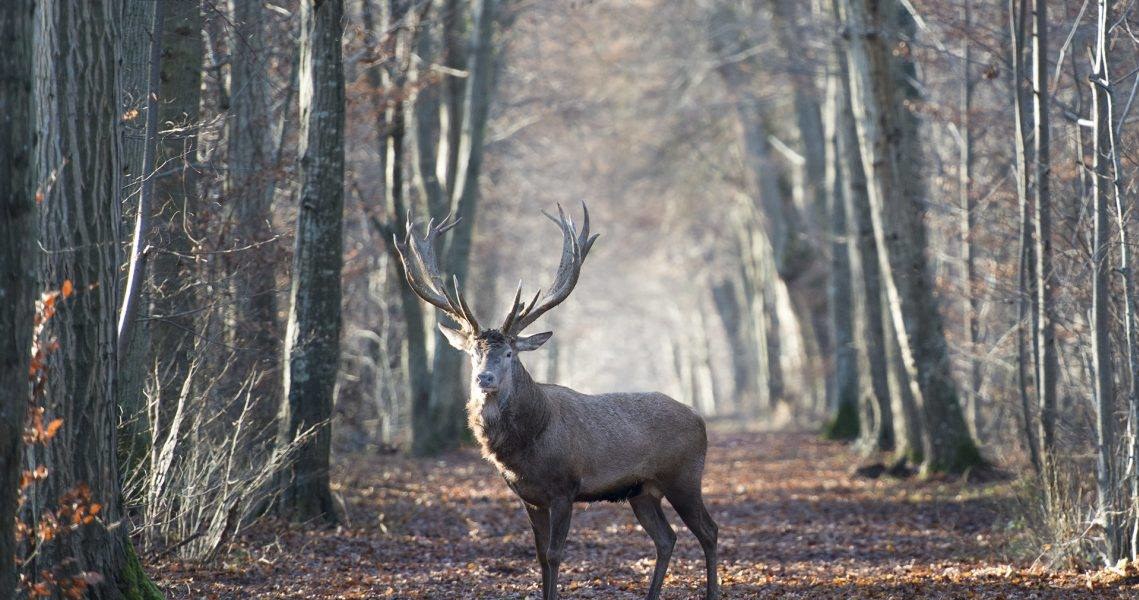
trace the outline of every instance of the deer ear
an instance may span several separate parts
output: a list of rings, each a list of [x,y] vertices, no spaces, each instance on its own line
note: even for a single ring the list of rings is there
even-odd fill
[[[519,337],[514,341],[513,346],[518,352],[534,350],[543,345],[546,341],[552,337],[553,332],[545,332],[524,337]]]
[[[448,327],[439,323],[438,328],[445,336],[452,347],[465,352],[469,350],[470,346],[470,338],[467,333],[459,330]]]

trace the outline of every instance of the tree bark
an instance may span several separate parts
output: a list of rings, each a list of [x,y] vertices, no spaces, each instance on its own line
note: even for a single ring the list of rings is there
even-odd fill
[[[1094,148],[1093,207],[1094,234],[1092,251],[1093,285],[1092,289],[1094,393],[1097,416],[1097,494],[1099,518],[1103,526],[1109,566],[1128,555],[1123,515],[1127,512],[1117,455],[1119,449],[1116,431],[1116,397],[1111,338],[1113,319],[1110,313],[1111,244],[1109,218],[1109,197],[1115,181],[1110,86],[1107,58],[1108,15],[1110,11],[1110,0],[1098,0],[1097,38],[1094,71],[1091,77]]]
[[[983,462],[969,434],[951,375],[951,366],[940,314],[933,296],[933,283],[925,261],[926,234],[923,219],[924,191],[919,166],[920,146],[917,136],[916,117],[904,106],[904,95],[915,93],[906,81],[914,75],[906,38],[899,36],[912,28],[912,18],[897,1],[842,0],[840,4],[847,31],[847,51],[852,105],[863,160],[882,277],[898,345],[911,385],[911,393],[920,402],[924,423],[923,472],[960,472]]]
[[[317,519],[335,523],[337,516],[329,485],[329,467],[333,397],[340,356],[345,93],[341,53],[343,0],[302,1],[301,5],[300,136],[300,188],[289,315],[285,343],[284,401],[282,405],[280,445],[297,444],[296,452],[288,467],[281,507],[291,518],[302,521]]]
[[[28,376],[33,319],[36,298],[35,277],[38,254],[33,251],[37,243],[34,158],[36,149],[33,109],[32,105],[34,8],[33,0],[17,0],[0,13],[0,39],[6,47],[0,58],[0,216],[0,295],[6,307],[0,313],[0,399],[0,596],[15,597],[18,581],[15,530],[18,508],[17,501],[22,463],[22,434],[30,390]]]
[[[434,2],[425,2],[417,20],[418,28],[415,39],[415,52],[423,61],[412,61],[409,72],[410,86],[417,90],[412,100],[407,103],[405,119],[412,124],[407,138],[411,146],[409,161],[412,187],[425,204],[427,214],[443,216],[445,194],[437,172],[440,123],[440,86],[430,83],[431,73],[420,64],[433,62],[436,53],[435,36],[427,18]],[[432,378],[427,343],[428,339],[427,322],[430,317],[424,310],[418,298],[407,285],[400,284],[399,291],[406,332],[405,361],[411,396],[412,450],[415,455],[426,455],[434,452],[430,406]],[[396,262],[403,282],[402,263]],[[403,214],[395,214],[396,219],[403,218]]]
[[[979,325],[980,301],[973,283],[977,280],[975,257],[974,235],[975,225],[975,203],[972,196],[972,173],[973,153],[972,122],[971,118],[974,82],[971,78],[971,44],[967,34],[963,37],[962,58],[962,72],[959,132],[960,136],[960,150],[958,180],[961,216],[961,244],[963,311],[963,326],[968,369],[967,423],[974,438],[980,439],[983,427],[981,407],[981,364],[979,358]],[[963,20],[966,32],[970,31],[972,25],[971,0],[963,0]]]
[[[1028,370],[1030,363],[1035,372],[1035,356],[1030,349],[1034,347],[1029,338],[1033,335],[1028,324],[1035,319],[1029,315],[1033,295],[1030,291],[1035,262],[1032,242],[1031,209],[1028,198],[1030,176],[1028,166],[1028,146],[1026,142],[1026,133],[1028,126],[1025,114],[1027,81],[1024,75],[1024,44],[1027,28],[1027,17],[1026,0],[1009,0],[1009,23],[1012,57],[1012,105],[1015,123],[1014,138],[1014,150],[1020,227],[1018,261],[1017,342],[1017,374],[1024,439],[1035,473],[1040,476],[1042,469],[1039,449],[1036,439],[1036,429],[1031,407]]]
[[[140,43],[146,50],[145,67],[133,74],[144,99],[142,103],[145,124],[140,139],[124,136],[124,158],[132,161],[124,164],[130,173],[136,173],[139,180],[137,193],[125,196],[137,198],[134,208],[134,223],[122,300],[118,310],[116,351],[119,358],[119,408],[123,415],[126,453],[124,459],[132,463],[144,457],[149,444],[151,428],[147,420],[146,402],[143,389],[149,362],[143,358],[149,354],[149,329],[143,306],[148,295],[145,286],[147,255],[145,249],[149,242],[152,219],[155,170],[158,122],[159,67],[162,51],[161,31],[165,14],[165,3],[158,0],[147,9],[132,5],[127,6],[126,14],[149,13],[149,21],[125,19],[132,28],[129,43]]]
[[[41,290],[57,289],[70,280],[76,293],[69,299],[61,300],[55,315],[43,325],[39,339],[57,341],[60,347],[47,358],[48,377],[43,393],[47,420],[61,417],[64,425],[46,446],[36,447],[30,459],[49,468],[50,477],[38,483],[27,507],[35,519],[60,508],[66,494],[103,505],[99,520],[40,545],[28,570],[35,581],[45,569],[72,576],[91,570],[104,578],[87,592],[90,598],[161,597],[146,578],[130,545],[126,527],[113,527],[123,517],[118,466],[116,458],[117,390],[116,322],[119,286],[122,163],[119,131],[117,26],[122,16],[120,3],[83,0],[63,0],[38,4],[35,47],[37,81],[35,91],[40,144],[37,154],[38,178],[43,182],[55,175],[54,185],[46,186],[38,220],[46,252],[38,269]]]
[[[745,414],[745,409],[755,397],[758,386],[755,370],[752,365],[753,353],[749,344],[755,341],[748,336],[748,326],[737,287],[732,278],[726,278],[712,286],[712,297],[713,305],[723,327],[731,356],[732,370],[732,392],[731,396],[732,408],[739,413],[741,417]]]
[[[274,190],[272,151],[267,72],[266,16],[261,3],[247,0],[231,0],[233,30],[230,42],[230,113],[226,135],[228,160],[225,191],[233,226],[232,246],[249,248],[232,255],[229,271],[232,278],[234,312],[230,330],[232,345],[242,349],[237,355],[238,364],[233,371],[239,377],[248,377],[257,371],[261,376],[253,392],[258,401],[254,409],[257,427],[268,431],[281,394],[281,328],[278,319],[276,266],[278,261],[272,239],[272,202]]]
[[[838,440],[854,440],[871,423],[863,423],[859,413],[860,397],[858,358],[854,337],[854,299],[852,289],[852,262],[847,241],[848,227],[844,196],[846,174],[843,170],[841,154],[840,113],[846,101],[839,82],[833,81],[828,84],[826,107],[826,152],[827,156],[826,183],[826,213],[829,218],[830,264],[827,292],[827,302],[832,345],[830,376],[832,380],[829,407],[831,418],[825,432],[826,438]]]
[[[1036,368],[1037,396],[1040,412],[1040,429],[1039,436],[1045,467],[1049,464],[1055,446],[1054,437],[1056,414],[1056,387],[1058,364],[1055,341],[1054,324],[1056,320],[1052,265],[1050,177],[1050,140],[1047,43],[1047,0],[1034,0],[1033,31],[1033,92],[1035,176],[1034,214],[1035,242],[1035,306],[1036,316],[1034,336],[1037,349]]]
[[[904,428],[905,414],[894,414],[890,382],[891,365],[885,337],[888,325],[883,319],[878,257],[866,188],[866,182],[849,95],[848,71],[842,47],[835,50],[839,57],[839,94],[836,118],[837,150],[841,157],[843,178],[841,193],[846,215],[847,254],[850,258],[852,287],[855,338],[859,340],[857,360],[862,401],[867,408],[862,413],[874,416],[873,420],[862,428],[862,446],[867,449],[894,450],[896,445],[895,423]],[[903,436],[906,444],[914,451],[921,448],[920,430],[915,430],[913,439]]]
[[[395,283],[405,330],[402,340],[401,358],[409,389],[413,454],[429,454],[431,449],[418,446],[431,439],[429,433],[433,425],[428,411],[431,381],[426,342],[425,316],[419,299],[407,284],[403,265],[394,252],[390,237],[400,233],[410,205],[404,198],[406,172],[412,173],[412,186],[424,197],[442,196],[433,165],[425,156],[434,157],[433,145],[427,140],[418,140],[420,122],[424,117],[417,108],[420,102],[429,104],[428,96],[436,93],[432,86],[421,90],[412,98],[402,99],[406,88],[417,88],[421,83],[417,63],[410,56],[414,50],[426,57],[430,51],[430,39],[423,22],[431,3],[427,2],[418,14],[409,13],[410,6],[403,0],[391,0],[388,12],[390,21],[396,22],[413,15],[415,20],[390,35],[385,53],[391,56],[391,65],[388,69],[372,68],[368,74],[376,103],[379,152],[383,162],[385,186],[384,209],[393,221],[379,224],[397,275]],[[365,26],[379,37],[392,29],[390,25],[375,31],[370,0],[366,0],[363,13]],[[398,98],[388,100],[388,89]],[[407,123],[412,122],[413,128],[409,131]],[[423,170],[425,161],[431,165]],[[429,116],[433,110],[424,109]],[[437,126],[426,131],[437,131]]]
[[[158,157],[161,168],[154,176],[157,223],[154,228],[156,252],[151,262],[151,283],[150,330],[152,354],[158,366],[158,394],[159,416],[169,412],[184,391],[197,326],[193,314],[199,300],[194,295],[195,267],[189,255],[192,249],[188,232],[198,232],[201,207],[196,169],[192,164],[197,160],[197,139],[204,53],[202,37],[203,20],[198,0],[168,1],[162,34],[163,56],[161,63],[161,102],[158,113],[160,123],[171,128],[160,133]]]
[[[473,21],[467,65],[467,78],[464,86],[459,134],[456,139],[449,136],[448,147],[455,147],[457,152],[453,171],[448,167],[446,178],[451,211],[463,218],[452,231],[444,246],[445,263],[453,276],[464,282],[469,272],[472,237],[476,220],[485,133],[492,92],[493,59],[494,55],[493,36],[496,13],[496,0],[475,0],[471,10]],[[436,332],[429,411],[431,421],[435,424],[433,439],[420,448],[429,448],[431,453],[453,447],[463,440],[466,422],[464,405],[465,385],[462,377],[463,355],[451,350],[441,332]],[[440,314],[441,323],[449,321]],[[447,149],[440,147],[440,155]]]

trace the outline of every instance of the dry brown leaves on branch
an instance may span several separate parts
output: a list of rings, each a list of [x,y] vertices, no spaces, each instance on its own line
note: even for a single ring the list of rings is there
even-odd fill
[[[1139,598],[1139,584],[1126,574],[1054,572],[1032,567],[1014,551],[1018,533],[1008,530],[1009,484],[968,485],[956,482],[851,479],[849,469],[856,459],[844,446],[820,441],[808,433],[714,434],[705,486],[710,511],[718,522],[725,599],[776,598]],[[172,600],[247,598],[363,599],[367,598],[496,599],[538,599],[540,580],[525,512],[493,470],[469,450],[434,460],[356,456],[339,462],[335,489],[345,500],[351,524],[336,531],[267,522],[244,535],[225,560],[205,565],[163,560],[149,568]],[[653,564],[654,548],[625,504],[577,505],[561,577],[564,598],[642,599]],[[670,509],[666,509],[679,537],[662,599],[702,598],[703,560],[698,544]]]

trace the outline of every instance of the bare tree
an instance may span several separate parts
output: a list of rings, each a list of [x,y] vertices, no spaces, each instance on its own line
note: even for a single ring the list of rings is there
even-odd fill
[[[191,255],[192,247],[191,235],[199,235],[202,203],[198,189],[197,157],[204,50],[202,39],[203,20],[199,0],[167,1],[162,38],[163,53],[160,68],[161,91],[158,118],[161,129],[158,150],[158,171],[153,174],[156,211],[154,233],[156,251],[151,262],[151,283],[150,330],[153,355],[157,363],[159,406],[170,407],[172,400],[181,394],[187,378],[196,322],[194,315],[198,302],[194,292],[195,265]]]
[[[1055,284],[1053,280],[1050,179],[1051,174],[1048,76],[1047,0],[1034,0],[1032,51],[1033,61],[1034,175],[1035,290],[1034,304],[1035,308],[1034,335],[1036,350],[1036,373],[1037,395],[1040,412],[1040,427],[1039,438],[1046,466],[1055,448],[1056,386],[1058,366],[1055,338]]]
[[[1094,341],[1093,355],[1094,375],[1094,396],[1096,405],[1098,445],[1097,451],[1098,517],[1103,526],[1109,565],[1126,556],[1128,551],[1124,530],[1125,490],[1117,461],[1119,446],[1116,431],[1116,395],[1111,338],[1111,332],[1115,320],[1110,313],[1111,237],[1109,218],[1109,200],[1115,182],[1111,88],[1108,60],[1108,17],[1111,7],[1110,0],[1098,0],[1098,10],[1094,73],[1090,80],[1092,91],[1092,113],[1094,144],[1093,177],[1094,213],[1092,310]]]
[[[921,448],[921,431],[915,418],[908,428],[906,414],[916,414],[916,410],[903,408],[913,401],[899,386],[898,402],[902,414],[893,414],[890,373],[893,368],[896,379],[905,375],[891,363],[886,334],[891,331],[888,319],[884,321],[883,316],[879,265],[864,171],[850,102],[848,71],[844,51],[840,46],[835,50],[839,58],[837,68],[836,150],[841,160],[843,207],[846,212],[846,250],[850,263],[855,336],[863,342],[857,345],[860,392],[867,409],[862,414],[874,417],[860,429],[864,447],[885,450],[895,450],[897,438],[902,437],[900,450],[911,453]]]
[[[908,42],[903,34],[913,32],[912,18],[898,2],[840,1],[840,17],[845,22],[852,107],[862,154],[883,282],[898,345],[909,378],[911,391],[921,407],[925,426],[923,470],[959,472],[981,462],[981,457],[967,429],[951,375],[951,367],[941,318],[934,298],[925,256],[926,236],[922,201],[923,187],[917,163],[920,152],[915,116],[903,104],[913,69],[912,60],[891,49],[891,44]]]
[[[1026,57],[1024,42],[1027,35],[1027,0],[1009,0],[1009,31],[1012,59],[1012,104],[1014,119],[1014,146],[1016,189],[1019,209],[1017,323],[1017,374],[1024,442],[1028,449],[1031,463],[1039,476],[1042,468],[1030,396],[1028,369],[1036,364],[1032,350],[1035,346],[1033,330],[1028,325],[1035,322],[1035,311],[1030,311],[1035,264],[1032,240],[1031,209],[1028,198],[1030,177],[1028,162],[1029,147],[1027,143],[1027,78],[1024,73]]]
[[[62,0],[39,5],[35,35],[37,124],[41,133],[36,165],[40,180],[54,182],[44,189],[39,223],[46,250],[38,270],[42,289],[53,289],[70,282],[75,292],[41,328],[40,339],[57,341],[59,348],[46,359],[50,374],[43,392],[47,417],[61,419],[64,425],[48,446],[36,448],[32,460],[47,467],[51,476],[39,483],[26,508],[36,520],[69,500],[102,505],[102,518],[65,536],[40,544],[26,569],[35,581],[44,570],[71,576],[85,572],[99,573],[103,579],[90,590],[91,598],[147,598],[161,596],[144,574],[123,527],[110,527],[123,517],[116,447],[117,334],[116,327],[121,230],[118,208],[122,192],[117,75],[119,3]]]
[[[301,445],[287,470],[281,508],[295,520],[338,520],[329,485],[329,469],[333,396],[340,356],[342,240],[345,94],[341,51],[343,0],[327,0],[301,3],[300,184],[289,316],[285,342],[284,401],[281,405],[279,447],[285,447],[312,431],[313,435]]]
[[[134,193],[123,194],[128,198],[135,198],[133,226],[122,299],[118,312],[116,350],[119,356],[119,404],[125,423],[122,432],[127,436],[128,460],[134,460],[145,452],[150,432],[146,419],[145,401],[143,391],[147,369],[145,359],[149,346],[149,330],[143,306],[147,297],[145,286],[149,242],[152,221],[155,158],[158,123],[159,67],[161,52],[161,32],[165,11],[165,2],[157,1],[147,7],[132,5],[126,9],[125,25],[130,36],[122,46],[140,46],[126,53],[145,56],[130,72],[130,85],[143,99],[139,104],[144,115],[142,131],[123,136],[123,159],[128,173],[133,174],[137,182],[126,187]]]
[[[261,371],[264,375],[258,383],[258,415],[267,429],[280,393],[281,329],[278,317],[276,263],[272,214],[273,185],[270,176],[272,150],[267,71],[268,52],[266,11],[261,3],[242,0],[231,0],[233,28],[230,43],[229,117],[226,135],[228,160],[225,189],[232,220],[234,247],[247,248],[231,256],[234,303],[233,323],[229,329],[235,347],[243,349],[237,356],[243,367],[236,372]]]
[[[0,39],[5,40],[6,48],[0,59],[0,200],[0,250],[0,298],[4,298],[6,307],[0,314],[0,389],[5,390],[0,397],[0,595],[14,597],[18,583],[15,530],[20,475],[22,470],[22,434],[29,395],[28,372],[36,293],[34,277],[37,255],[33,250],[37,239],[35,204],[36,179],[34,169],[35,133],[32,109],[34,6],[32,0],[19,0],[0,13]]]
[[[830,256],[829,278],[827,284],[828,313],[833,349],[831,356],[829,409],[832,417],[824,434],[831,439],[854,440],[869,423],[860,423],[859,404],[860,397],[858,353],[855,346],[855,304],[852,289],[852,260],[847,238],[849,229],[845,204],[846,175],[844,168],[841,148],[840,115],[846,101],[840,81],[830,81],[828,85],[825,107],[827,136],[826,211],[829,218]]]
[[[958,187],[961,216],[961,243],[963,312],[966,353],[968,357],[967,422],[974,437],[979,438],[982,430],[981,391],[981,363],[978,357],[980,332],[979,325],[980,300],[975,285],[977,277],[975,241],[975,203],[972,192],[972,171],[974,155],[971,114],[973,107],[974,82],[971,76],[972,46],[966,35],[962,42],[962,69],[959,136],[960,156],[958,171]],[[966,28],[972,25],[971,0],[963,0],[963,21]]]

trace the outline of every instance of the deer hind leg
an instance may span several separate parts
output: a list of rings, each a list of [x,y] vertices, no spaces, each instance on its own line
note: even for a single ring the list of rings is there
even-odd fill
[[[542,581],[543,598],[549,597],[550,577],[547,555],[550,541],[550,514],[547,508],[536,507],[524,502],[533,530],[538,561],[540,565]]]
[[[652,539],[656,547],[656,561],[649,589],[646,600],[657,600],[661,590],[676,539],[676,535],[662,510],[660,497],[650,493],[646,492],[628,499],[638,521]]]
[[[693,483],[673,486],[665,492],[666,497],[686,525],[699,540],[706,559],[707,580],[705,600],[718,600],[720,596],[720,589],[717,571],[717,546],[718,528],[706,509],[702,497],[700,480]]]

